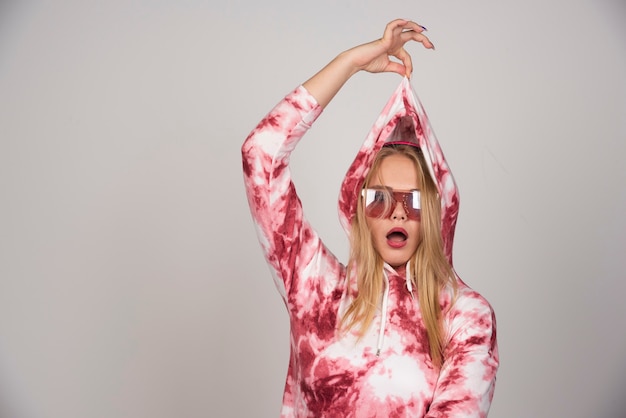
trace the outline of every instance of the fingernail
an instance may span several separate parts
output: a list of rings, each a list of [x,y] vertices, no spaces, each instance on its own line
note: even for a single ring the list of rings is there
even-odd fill
[[[419,26],[425,31],[427,31],[427,28],[424,26],[418,24],[418,26]]]

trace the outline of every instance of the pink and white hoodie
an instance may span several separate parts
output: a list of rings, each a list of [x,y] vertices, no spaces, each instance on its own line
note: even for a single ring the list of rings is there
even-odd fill
[[[306,219],[290,175],[289,154],[323,110],[302,85],[282,100],[255,128],[242,146],[244,176],[248,199],[260,242],[274,279],[290,315],[291,349],[281,417],[447,417],[486,417],[493,395],[498,364],[495,318],[489,303],[459,279],[457,298],[450,309],[451,293],[442,291],[441,301],[447,338],[442,369],[435,369],[430,359],[427,336],[416,297],[409,281],[388,265],[384,267],[385,288],[375,319],[364,337],[358,340],[355,332],[339,333],[336,326],[357,291],[354,277],[347,283],[345,266],[327,249]],[[342,225],[349,230],[362,184],[376,153],[399,123],[411,130],[423,151],[442,200],[442,229],[446,254],[451,262],[453,237],[458,210],[458,194],[454,181],[420,102],[405,78],[386,105],[348,171],[340,192],[339,209]]]

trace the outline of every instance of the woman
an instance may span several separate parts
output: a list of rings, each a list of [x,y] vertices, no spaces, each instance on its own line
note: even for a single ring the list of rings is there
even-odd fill
[[[287,166],[290,152],[346,81],[357,72],[395,72],[409,77],[413,62],[403,46],[409,41],[419,42],[426,48],[434,48],[419,24],[398,18],[388,24],[381,39],[346,50],[305,83],[293,91],[266,116],[246,140],[242,148],[245,182],[250,206],[263,250],[291,318],[291,352],[281,417],[486,417],[493,394],[498,360],[493,312],[488,302],[458,279],[451,265],[452,241],[458,206],[457,191],[445,161],[419,102],[415,98],[406,77],[383,111],[348,172],[342,186],[339,205],[341,221],[350,234],[351,256],[345,267],[327,249],[305,218]]]

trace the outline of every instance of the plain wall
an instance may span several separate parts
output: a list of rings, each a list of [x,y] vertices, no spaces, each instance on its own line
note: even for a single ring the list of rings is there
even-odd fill
[[[383,1],[126,1],[0,2],[0,418],[278,417],[288,358],[288,319],[257,243],[243,188],[239,147],[249,132],[276,102],[344,49],[380,37],[387,21],[407,16],[427,26],[436,51],[409,46],[415,65],[413,82],[441,142],[462,194],[455,246],[455,267],[464,280],[490,300],[497,314],[501,364],[491,418],[626,418],[626,284],[626,169],[626,4],[619,0],[441,1],[393,0]],[[291,164],[307,216],[340,258],[347,257],[347,241],[337,221],[336,203],[340,182],[358,147],[401,78],[395,74],[357,74],[339,93],[295,152]]]

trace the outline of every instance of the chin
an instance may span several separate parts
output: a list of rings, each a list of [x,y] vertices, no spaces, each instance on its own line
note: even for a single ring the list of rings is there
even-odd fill
[[[405,257],[401,257],[403,258],[395,257],[383,258],[384,261],[393,268],[404,267],[411,257],[409,256]]]
[[[392,248],[386,244],[386,242],[378,243],[381,244],[375,247],[384,262],[395,269],[406,266],[407,263],[415,254],[419,245],[420,244],[413,241],[408,241],[406,245],[401,248]]]

